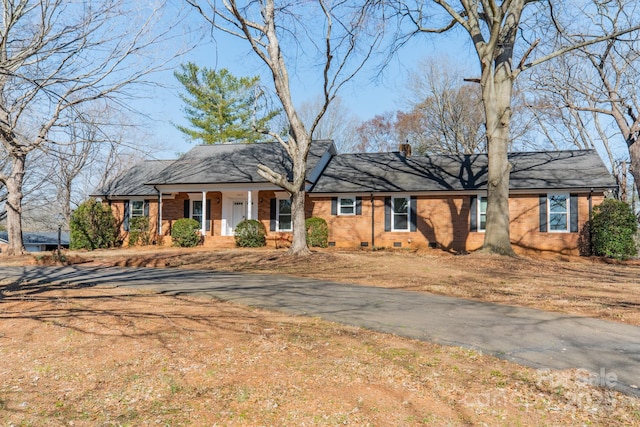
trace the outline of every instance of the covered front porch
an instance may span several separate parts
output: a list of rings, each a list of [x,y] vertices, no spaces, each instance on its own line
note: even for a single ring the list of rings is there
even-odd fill
[[[165,244],[170,244],[171,238],[171,227],[176,220],[183,218],[190,218],[196,220],[200,225],[200,235],[203,236],[202,245],[209,247],[231,247],[235,246],[234,236],[237,225],[245,219],[255,219],[261,221],[270,235],[270,240],[283,239],[282,235],[275,230],[271,230],[272,212],[272,200],[278,197],[283,197],[282,191],[276,188],[206,188],[197,190],[189,188],[166,189],[158,187],[158,234]]]

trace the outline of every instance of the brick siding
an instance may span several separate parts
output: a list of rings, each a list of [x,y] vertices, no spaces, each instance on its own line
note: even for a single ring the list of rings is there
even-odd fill
[[[384,197],[373,197],[374,226],[372,231],[372,203],[370,197],[362,197],[362,215],[331,215],[331,197],[307,197],[305,212],[307,217],[314,216],[325,218],[329,227],[329,240],[333,246],[342,248],[379,247],[421,248],[436,247],[450,252],[471,251],[481,248],[484,238],[484,232],[471,232],[469,224],[470,196],[417,196],[417,230],[413,232],[385,232]],[[576,255],[580,253],[580,233],[555,233],[539,231],[539,193],[529,195],[512,195],[509,202],[511,223],[510,234],[513,246],[517,253],[538,252],[553,252]],[[149,201],[150,226],[153,240],[160,244],[171,245],[170,235],[172,223],[184,216],[184,200],[188,199],[188,193],[178,193],[175,199],[163,199],[162,237],[156,236],[157,230],[158,206],[157,199]],[[268,247],[287,247],[291,242],[291,233],[270,231],[270,200],[276,196],[273,191],[259,191],[254,201],[258,203],[258,217],[267,231]],[[211,220],[213,224],[205,239],[204,246],[219,247],[229,247],[234,245],[233,237],[221,236],[222,196],[220,192],[207,193],[207,200],[211,200]],[[589,194],[578,194],[578,229],[582,230],[589,216]],[[118,223],[121,237],[126,244],[127,234],[122,227],[124,201],[111,201],[111,206]],[[602,193],[592,197],[593,207],[603,200]]]
[[[481,247],[484,239],[484,232],[471,232],[469,223],[471,196],[451,196],[447,197],[427,196],[418,196],[417,201],[417,230],[413,232],[384,232],[384,197],[375,197],[373,202],[374,216],[374,226],[372,234],[371,219],[372,206],[370,198],[362,198],[362,215],[331,215],[331,198],[312,198],[308,206],[310,215],[325,218],[329,227],[329,242],[338,247],[353,248],[365,246],[414,248],[437,247],[451,252],[472,251]],[[533,195],[512,195],[509,202],[511,223],[510,232],[511,241],[516,252],[553,252],[576,255],[580,253],[580,233],[556,233],[539,231],[539,194]],[[580,194],[578,198],[578,230],[582,230],[589,216],[589,194]],[[600,194],[592,198],[593,206],[601,202],[604,198]]]

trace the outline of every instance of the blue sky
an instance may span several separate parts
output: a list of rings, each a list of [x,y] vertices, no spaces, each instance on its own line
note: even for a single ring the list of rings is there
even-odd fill
[[[144,131],[151,144],[160,148],[151,155],[156,158],[175,158],[177,154],[190,150],[196,144],[185,139],[172,123],[187,125],[182,110],[183,105],[178,95],[181,89],[172,72],[181,64],[190,61],[200,66],[212,68],[227,68],[237,76],[261,75],[263,85],[272,86],[271,79],[266,67],[251,50],[247,42],[217,31],[212,32],[199,15],[191,13],[185,23],[191,30],[199,26],[205,35],[196,48],[188,52],[174,62],[173,67],[155,75],[155,80],[164,85],[149,92],[147,98],[134,103],[134,108],[146,114],[150,119]],[[407,93],[405,80],[411,71],[416,71],[419,63],[424,60],[431,60],[441,64],[445,56],[447,62],[458,66],[458,71],[464,72],[465,77],[479,77],[477,58],[467,35],[459,30],[438,35],[417,35],[405,46],[386,69],[382,77],[376,78],[378,61],[371,61],[366,69],[362,70],[352,82],[343,88],[339,94],[343,102],[359,120],[364,121],[384,112],[405,108],[402,102]],[[301,54],[297,66],[288,61],[294,99],[297,105],[316,98],[321,89],[319,82],[314,82],[309,73],[311,67],[308,62],[308,58]],[[626,146],[622,146],[616,155],[621,158],[628,157]],[[168,46],[162,54],[171,54]],[[177,43],[184,42],[178,36]],[[598,144],[599,151],[603,154],[600,144]]]
[[[266,71],[266,67],[249,48],[248,42],[217,32],[207,34],[198,46],[181,57],[172,68],[155,75],[155,80],[164,85],[153,90],[149,97],[136,103],[135,107],[149,116],[151,120],[145,131],[154,143],[165,149],[154,156],[160,158],[173,158],[178,153],[187,151],[196,143],[187,141],[171,122],[186,125],[181,109],[183,104],[179,97],[180,87],[172,73],[180,63],[193,62],[200,66],[212,68],[227,68],[236,76],[261,75],[263,84],[271,86],[270,76]],[[381,77],[377,77],[377,61],[371,61],[366,69],[362,70],[354,80],[342,89],[339,95],[356,117],[364,121],[384,112],[401,108],[407,75],[416,69],[417,64],[425,58],[432,58],[436,61],[445,54],[454,62],[468,65],[468,70],[473,70],[476,60],[469,44],[462,40],[457,40],[448,34],[437,38],[417,37],[400,51],[399,55],[386,69]],[[294,99],[297,104],[314,99],[319,94],[320,84],[312,80],[311,75],[303,70],[308,65],[301,60],[297,68],[290,64],[290,77]],[[192,16],[194,20],[200,17]]]

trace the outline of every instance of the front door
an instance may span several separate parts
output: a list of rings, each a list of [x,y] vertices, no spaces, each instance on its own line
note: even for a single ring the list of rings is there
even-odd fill
[[[245,201],[239,200],[233,200],[231,224],[232,232],[234,232],[236,227],[240,222],[246,218],[246,214]]]

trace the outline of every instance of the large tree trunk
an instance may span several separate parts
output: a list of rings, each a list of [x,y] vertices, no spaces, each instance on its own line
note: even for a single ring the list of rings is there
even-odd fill
[[[72,211],[71,206],[71,201],[72,183],[71,179],[67,179],[64,184],[64,188],[61,189],[60,193],[61,211],[63,218],[65,228],[68,228],[71,220]]]
[[[631,162],[630,166],[630,170],[634,180],[634,185],[639,196],[640,194],[640,135],[630,135],[627,139],[629,153]],[[637,132],[640,134],[640,131]]]
[[[509,230],[510,226],[509,203],[509,177],[511,166],[508,161],[509,137],[511,106],[512,82],[507,64],[503,63],[494,70],[489,67],[483,71],[482,80],[482,94],[486,117],[488,154],[487,215],[486,229],[482,251],[497,254],[514,256],[515,254],[511,245]]]
[[[23,195],[22,191],[25,169],[26,155],[11,155],[11,172],[6,181],[8,196],[6,205],[8,236],[9,242],[7,251],[8,255],[23,255],[26,251],[23,244],[22,233],[22,203]]]
[[[311,143],[301,132],[297,132],[300,136],[293,141],[290,141],[290,146],[293,150],[292,154],[293,180],[294,191],[292,193],[292,244],[288,252],[289,255],[301,256],[310,254],[306,239],[306,226],[305,203],[306,193],[305,189],[306,181],[306,166],[307,154]],[[302,125],[296,122],[297,127]]]
[[[305,209],[304,201],[306,192],[301,190],[292,195],[292,244],[288,252],[289,255],[301,256],[310,254],[311,252],[308,247],[306,240]]]

